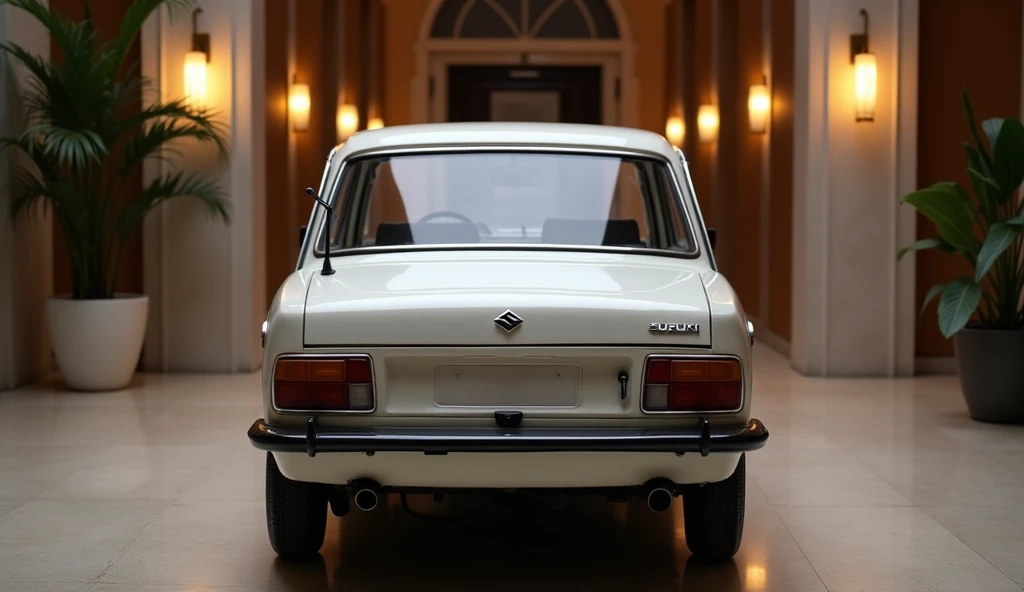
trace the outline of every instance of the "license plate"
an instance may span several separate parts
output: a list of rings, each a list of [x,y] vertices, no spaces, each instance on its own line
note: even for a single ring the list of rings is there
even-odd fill
[[[448,406],[498,407],[561,406],[576,406],[579,402],[580,369],[577,365],[475,365],[465,366],[443,365],[435,367],[435,400],[439,405]]]

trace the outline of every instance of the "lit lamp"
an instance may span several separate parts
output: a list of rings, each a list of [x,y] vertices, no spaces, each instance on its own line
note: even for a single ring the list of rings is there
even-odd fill
[[[678,116],[671,116],[666,119],[665,136],[669,143],[678,148],[682,147],[685,137],[685,124],[682,118]]]
[[[699,139],[704,143],[709,143],[713,142],[717,139],[719,124],[719,114],[717,106],[713,105],[700,105],[697,118]]]
[[[379,129],[385,127],[383,119],[379,117],[370,118],[367,124],[367,129],[370,130]]]
[[[868,51],[868,27],[869,19],[867,11],[863,9],[859,12],[864,20],[864,33],[851,35],[851,62],[854,66],[855,114],[855,120],[858,122],[874,120],[877,98],[877,60],[875,55]]]
[[[359,115],[357,106],[350,104],[344,104],[339,106],[337,116],[337,133],[340,141],[345,141],[358,130],[359,124]]]
[[[210,60],[210,34],[198,34],[197,29],[197,15],[202,12],[202,8],[196,8],[192,14],[192,23],[193,27],[191,51],[186,53],[184,61],[184,92],[187,107],[192,111],[201,111],[206,107],[207,84],[207,64]]]
[[[766,78],[763,78],[762,84],[755,84],[750,86],[748,97],[748,114],[749,128],[751,132],[760,134],[766,132],[770,109],[770,96]]]
[[[310,89],[308,84],[293,82],[289,89],[288,105],[292,128],[295,132],[302,132],[308,130],[310,119],[310,110],[311,106]]]

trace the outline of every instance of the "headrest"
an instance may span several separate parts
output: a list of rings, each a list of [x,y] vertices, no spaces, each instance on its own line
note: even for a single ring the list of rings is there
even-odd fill
[[[423,223],[380,223],[377,228],[375,246],[392,246],[422,244],[456,244],[477,243],[481,242],[479,231],[475,225],[467,222],[427,222]]]
[[[594,245],[608,246],[642,246],[638,222],[634,220],[589,220],[550,218],[545,221],[542,232],[542,242],[548,244]]]

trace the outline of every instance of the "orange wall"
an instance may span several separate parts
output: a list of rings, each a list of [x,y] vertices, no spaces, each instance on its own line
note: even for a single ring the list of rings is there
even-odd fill
[[[918,186],[923,187],[942,181],[956,181],[969,189],[962,143],[970,139],[961,106],[961,87],[970,92],[978,122],[991,117],[1019,116],[1021,105],[1021,39],[1022,0],[987,0],[981,9],[979,4],[957,0],[928,0],[920,5],[918,147]],[[959,275],[970,275],[966,264],[938,252],[926,251],[917,255],[916,276],[917,300],[920,305],[931,286],[948,281]],[[949,356],[953,354],[952,342],[942,337],[937,325],[936,306],[933,302],[921,321],[916,335],[916,355],[921,356]],[[937,235],[934,226],[922,216],[918,216],[918,239]]]
[[[297,253],[297,230],[292,223],[289,210],[296,195],[295,188],[288,186],[288,137],[287,96],[289,83],[288,72],[288,0],[267,0],[265,7],[266,22],[277,24],[266,28],[265,59],[266,109],[266,139],[265,160],[266,182],[266,288],[267,306],[288,274],[294,269]]]

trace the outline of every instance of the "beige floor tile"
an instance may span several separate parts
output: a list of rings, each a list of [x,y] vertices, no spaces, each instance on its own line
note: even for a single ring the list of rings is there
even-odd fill
[[[1016,508],[980,508],[947,506],[922,508],[926,513],[994,566],[1024,588],[1024,510]]]
[[[148,527],[109,568],[100,580],[105,583],[264,587],[274,580],[275,556],[267,540],[265,511],[262,503],[240,502],[195,502],[191,503],[175,503],[165,508]]]
[[[1012,581],[918,508],[886,507],[846,508],[796,507],[777,507],[777,512],[804,553],[830,592],[861,591],[879,592],[889,590],[902,592],[919,591],[931,592],[977,590],[991,592],[1020,590]]]
[[[765,450],[765,455],[758,456],[754,454],[748,464],[748,477],[753,479],[770,502],[776,505],[811,506],[879,506],[910,505],[910,501],[851,455],[843,452],[787,449],[781,450]]]
[[[93,583],[71,582],[30,582],[4,581],[0,578],[0,592],[92,592]]]
[[[69,477],[107,449],[102,447],[75,447],[42,445],[33,446],[25,441],[16,445],[0,445],[0,500],[15,501],[26,501]]]
[[[229,453],[221,451],[215,454],[209,465],[187,490],[180,496],[179,501],[187,502],[200,501],[239,501],[263,503],[264,499],[266,453],[255,449],[247,444],[242,450]]]
[[[229,586],[225,587],[213,586],[173,585],[120,584],[98,583],[87,592],[267,592],[266,587],[243,587]]]
[[[0,519],[0,580],[33,581],[85,582],[98,579],[105,569],[127,549],[129,545],[157,515],[164,504],[157,502],[76,500],[34,500],[27,502]]]

